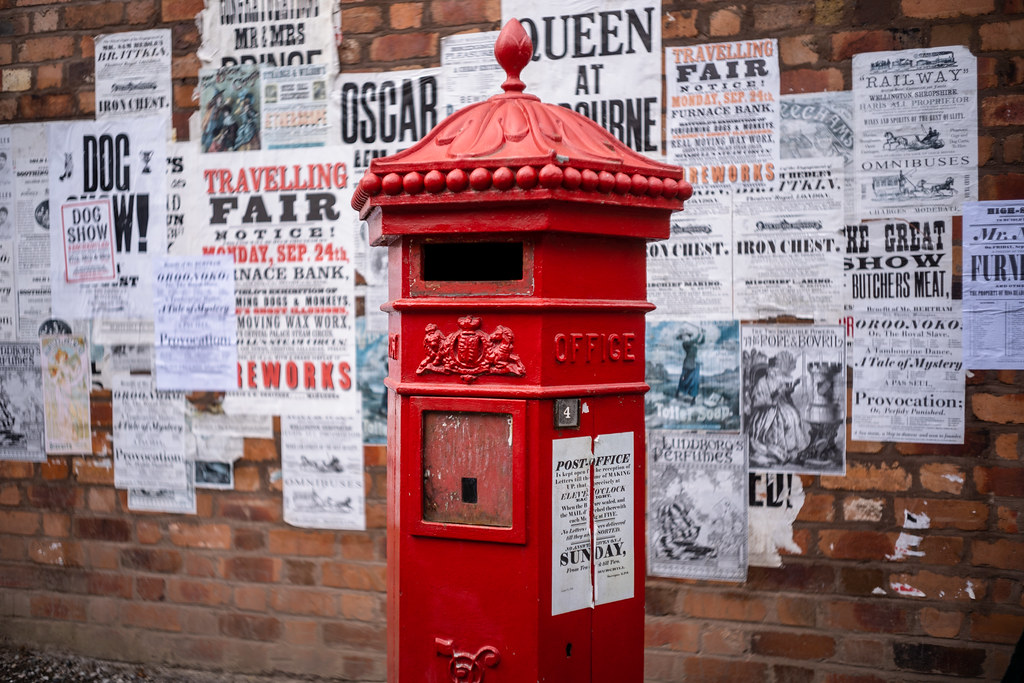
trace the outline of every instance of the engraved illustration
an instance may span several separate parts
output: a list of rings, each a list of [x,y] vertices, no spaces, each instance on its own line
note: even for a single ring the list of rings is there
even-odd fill
[[[902,170],[896,175],[876,176],[872,178],[872,191],[877,199],[902,199],[950,197],[957,193],[954,176],[948,176],[940,182],[937,178],[921,179],[915,184]]]
[[[457,322],[459,330],[445,335],[435,323],[426,324],[424,335],[424,357],[416,371],[417,375],[432,372],[442,374],[458,374],[463,381],[472,382],[481,374],[525,376],[525,367],[518,355],[514,351],[514,334],[507,326],[499,325],[489,334],[481,330],[481,319],[473,314],[459,317]]]
[[[886,150],[908,150],[941,149],[944,145],[941,135],[936,129],[929,127],[928,132],[923,135],[915,133],[899,134],[904,131],[895,132],[887,130],[884,134],[885,140],[882,147]]]

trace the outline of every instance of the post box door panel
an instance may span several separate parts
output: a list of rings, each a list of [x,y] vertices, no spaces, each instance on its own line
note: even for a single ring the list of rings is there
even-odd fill
[[[407,483],[413,495],[403,502],[412,533],[419,535],[525,543],[525,401],[515,400],[438,397],[416,397],[409,400],[412,413],[410,425],[417,433],[416,466],[406,469]]]

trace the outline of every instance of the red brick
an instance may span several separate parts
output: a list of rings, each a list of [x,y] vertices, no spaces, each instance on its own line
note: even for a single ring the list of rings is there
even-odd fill
[[[101,572],[90,572],[87,577],[87,589],[90,594],[104,596],[112,596],[124,598],[132,598],[132,581],[130,577],[118,574],[105,573]]]
[[[721,593],[688,592],[684,597],[683,604],[687,613],[694,617],[742,621],[761,621],[767,616],[767,609],[763,600],[746,594],[729,592]]]
[[[876,465],[853,463],[848,463],[846,476],[821,476],[820,481],[822,487],[828,489],[863,491],[873,490],[890,492],[905,491],[912,485],[912,476],[897,461],[890,464],[883,463]]]
[[[126,602],[121,607],[121,619],[123,624],[148,629],[164,631],[178,632],[182,631],[179,609],[171,606],[148,603]]]
[[[269,534],[269,549],[271,553],[279,555],[304,556],[317,556],[330,557],[336,554],[335,534],[333,532],[319,531],[306,532],[287,529],[270,529]]]
[[[984,23],[979,26],[978,31],[981,41],[981,51],[985,52],[1010,51],[1017,51],[1024,50],[1024,20]]]
[[[861,631],[891,633],[904,633],[908,624],[907,610],[892,605],[875,602],[849,602],[837,600],[828,604],[828,626],[850,631]]]
[[[340,597],[340,614],[343,618],[361,621],[379,621],[384,618],[385,613],[384,596],[377,593],[349,592],[343,592]]]
[[[68,461],[66,457],[50,456],[46,462],[41,463],[40,468],[42,476],[44,480],[62,480],[67,478],[69,470]]]
[[[43,513],[43,531],[46,536],[62,538],[69,536],[71,524],[69,515],[64,513],[48,512]]]
[[[329,562],[322,565],[323,584],[327,586],[360,590],[370,590],[381,591],[385,590],[386,582],[385,577],[387,568],[383,565],[369,565],[349,563],[339,563]]]
[[[32,617],[37,617],[66,620],[81,621],[86,621],[86,601],[81,598],[62,596],[53,596],[35,595],[30,598],[30,609]]]
[[[365,648],[374,650],[383,651],[385,647],[386,637],[386,631],[384,625],[376,625],[357,622],[328,622],[323,625],[323,641],[325,645],[342,645],[350,648],[359,649]]]
[[[192,21],[196,16],[198,12],[204,8],[204,0],[163,0],[161,3],[161,22]]]
[[[32,62],[48,62],[59,59],[72,57],[74,53],[74,46],[73,39],[69,36],[57,36],[49,35],[44,37],[32,38],[24,38],[18,46],[18,61],[23,63]]]
[[[0,510],[0,533],[16,534],[21,535],[32,535],[37,534],[40,526],[40,517],[38,513],[12,510]]]
[[[722,659],[700,656],[686,658],[684,665],[685,679],[678,680],[715,682],[764,681],[768,680],[768,672],[766,666],[760,663],[727,659]]]
[[[975,485],[979,493],[1018,498],[1024,497],[1024,468],[992,467],[974,467],[974,473]]]
[[[1005,533],[1016,534],[1020,532],[1020,510],[1016,508],[1010,508],[1001,506],[997,508],[997,529]]]
[[[88,508],[94,512],[109,513],[113,513],[117,511],[118,505],[118,498],[115,490],[110,488],[90,487],[87,493],[87,500]]]
[[[160,573],[176,573],[180,571],[183,563],[181,554],[174,550],[129,548],[121,551],[120,556],[122,565],[127,568]]]
[[[80,543],[69,541],[35,540],[30,543],[28,551],[29,558],[34,562],[42,564],[49,564],[64,567],[79,567],[84,566],[84,552]]]
[[[248,461],[259,462],[269,461],[272,462],[279,460],[279,452],[274,439],[266,438],[244,438],[244,460]]]
[[[139,543],[150,545],[159,542],[163,535],[159,523],[146,520],[140,520],[136,522],[136,536]]]
[[[401,3],[397,3],[389,7],[389,25],[392,30],[402,30],[422,27],[422,20],[423,6],[422,2],[405,2]]]
[[[1003,459],[1010,460],[1017,460],[1019,457],[1018,453],[1019,449],[1019,436],[1016,432],[1011,434],[1001,434],[996,437],[995,442],[995,451],[997,456]]]
[[[385,445],[364,445],[364,462],[366,467],[385,466],[387,461],[387,450]]]
[[[898,668],[925,673],[943,673],[965,678],[981,676],[983,670],[983,665],[986,655],[985,650],[973,648],[947,647],[934,644],[895,642],[893,646],[893,661]]]
[[[792,626],[815,626],[817,621],[816,617],[817,605],[815,600],[807,598],[796,598],[781,596],[776,600],[776,608],[779,623]]]
[[[997,175],[991,174],[982,176],[979,189],[979,199],[984,201],[1006,199],[1015,197],[1024,196],[1024,173],[1008,173]]]
[[[994,0],[902,0],[902,11],[904,15],[911,18],[928,19],[939,19],[956,17],[965,15],[974,16],[987,14],[994,11]]]
[[[132,527],[130,523],[124,519],[104,518],[79,518],[75,520],[74,526],[76,536],[87,539],[117,542],[128,542],[131,538]]]
[[[25,558],[25,540],[20,537],[0,536],[0,560],[6,560],[23,561]],[[0,586],[4,585],[0,582]]]
[[[919,620],[923,630],[927,635],[938,638],[954,638],[959,634],[964,615],[959,612],[948,612],[929,607],[922,609],[919,613]]]
[[[978,641],[1011,644],[1016,643],[1024,630],[1024,615],[1004,613],[985,614],[972,613],[970,624],[970,639],[973,643]]]
[[[185,559],[185,573],[192,577],[211,578],[220,577],[220,560],[205,556],[201,556],[190,552]]]
[[[791,563],[781,568],[749,567],[746,585],[750,590],[776,592],[788,591],[799,592],[831,592],[835,581],[835,572],[833,568],[820,563],[812,564],[803,564]],[[647,603],[652,604],[652,590],[648,586]],[[672,597],[676,594],[673,590]]]
[[[699,32],[696,26],[697,10],[684,10],[682,11],[663,11],[662,18],[662,36],[663,40],[670,40],[676,38],[692,38],[697,36]]]
[[[171,602],[192,604],[213,605],[221,605],[228,604],[231,599],[231,588],[223,582],[199,581],[183,579],[173,579],[168,581],[167,588],[167,597]]]
[[[285,613],[332,617],[337,614],[337,607],[336,600],[322,590],[312,589],[284,588],[273,588],[270,592],[270,604],[275,611]]]
[[[956,465],[942,463],[921,464],[919,475],[921,486],[930,491],[958,495],[962,492],[965,479],[964,470]]]
[[[97,484],[114,486],[113,461],[108,458],[100,458],[90,457],[86,458],[75,457],[72,464],[75,477],[80,483]]]
[[[995,395],[984,393],[976,393],[972,398],[972,408],[975,416],[986,422],[1024,424],[1024,394]],[[1004,123],[999,123],[992,121],[982,123],[982,125],[1024,125],[1024,95],[1001,98],[986,98],[982,105],[983,113],[988,103],[992,103],[994,113],[998,111],[1011,117]],[[1013,103],[1013,108],[1005,103]]]
[[[970,602],[983,599],[987,591],[987,582],[977,579],[972,579],[959,576],[947,576],[924,570],[914,573],[895,573],[890,576],[890,587],[900,595],[935,600],[943,600],[949,602]],[[896,584],[915,589],[924,596],[914,593],[897,591]]]
[[[236,465],[234,470],[235,490],[240,491],[253,492],[261,490],[261,479],[260,468],[256,466],[242,466]]]
[[[359,6],[348,8],[342,10],[342,23],[343,29],[346,34],[357,34],[370,33],[379,29],[382,23],[382,17],[380,8],[376,7]]]
[[[861,30],[855,31],[836,32],[832,36],[832,61],[843,61],[852,58],[855,54],[867,52],[885,51],[898,49],[893,35],[890,31],[879,30],[871,31]]]
[[[168,527],[168,536],[174,545],[196,548],[219,549],[229,549],[231,545],[231,528],[225,524],[217,524],[201,523],[197,524],[171,523]]]
[[[317,622],[310,621],[286,620],[282,622],[283,624],[283,640],[290,644],[310,647],[319,645],[319,626]]]
[[[401,34],[392,34],[375,38],[372,42],[370,48],[370,60],[375,62],[404,60],[420,57],[429,57],[436,56],[438,52],[438,36],[434,33],[405,33]]]
[[[289,583],[299,585],[316,585],[317,581],[316,574],[316,564],[310,561],[289,560],[285,560],[285,580]]]
[[[835,641],[832,637],[804,632],[763,632],[754,634],[751,641],[752,653],[762,655],[784,657],[788,659],[829,659],[835,652]]]
[[[279,522],[282,517],[280,500],[243,498],[225,498],[217,499],[218,516],[234,520],[258,522]]]
[[[223,614],[218,617],[220,633],[227,636],[249,640],[270,641],[280,639],[282,632],[281,622],[277,618],[235,614]]]
[[[880,498],[866,498],[858,496],[848,496],[843,499],[843,517],[846,521],[879,522],[882,518],[886,511],[885,500]]]
[[[258,550],[266,547],[265,533],[261,529],[236,528],[234,531],[234,548],[238,550]]]
[[[449,26],[478,23],[492,23],[500,20],[500,5],[496,2],[466,2],[462,0],[432,0],[429,5],[432,18],[435,24]]]
[[[855,674],[829,673],[825,679],[825,683],[892,683],[887,679],[873,675],[867,674]]]
[[[8,484],[0,487],[0,505],[11,506],[18,506],[21,502],[21,493],[17,484]]]
[[[257,557],[235,557],[222,561],[224,566],[221,573],[227,578],[241,581],[261,583],[275,583],[280,580],[281,568],[281,560],[277,559]]]
[[[34,468],[33,463],[29,462],[11,461],[0,461],[0,479],[22,479],[34,477]]]
[[[698,624],[674,619],[648,617],[645,622],[644,637],[644,648],[658,648],[684,652],[697,652],[701,628]]]
[[[754,24],[754,30],[758,33],[774,33],[781,29],[791,29],[797,26],[805,26],[813,19],[815,9],[813,4],[804,2],[797,4],[766,4],[753,6]]]
[[[816,494],[806,493],[804,499],[804,503],[797,516],[797,521],[806,522],[829,522],[834,521],[835,515],[834,503],[835,497],[830,494]]]
[[[162,578],[146,577],[136,577],[135,582],[135,589],[137,594],[140,599],[148,601],[164,601],[166,598],[166,580]]]
[[[64,24],[66,28],[75,29],[89,29],[107,26],[116,26],[122,22],[124,3],[118,2],[106,2],[97,4],[81,5],[68,4],[63,11]]]
[[[963,556],[964,540],[963,536],[954,536],[931,534],[927,534],[923,538],[916,549],[925,554],[918,560],[924,562],[932,564],[951,565],[959,564]]]
[[[156,5],[154,0],[134,0],[126,5],[126,22],[130,24],[139,24],[148,23],[157,14]]]
[[[916,515],[924,513],[929,519],[929,529],[940,529],[982,530],[988,527],[989,507],[980,501],[943,499],[941,500],[894,498],[893,503],[896,512],[896,520],[898,524],[905,525],[906,521],[904,517],[906,512]]]
[[[28,488],[28,500],[34,507],[52,510],[71,510],[75,508],[77,503],[81,498],[81,489],[66,485],[41,486],[35,485]]]
[[[237,608],[250,611],[266,611],[267,601],[267,589],[257,586],[241,586],[234,589],[234,603]]]
[[[742,629],[724,625],[710,624],[700,630],[700,655],[742,655],[749,652],[749,633]]]
[[[87,547],[88,559],[88,565],[95,569],[116,570],[121,569],[120,561],[120,547],[101,543],[89,543]]]
[[[888,555],[892,553],[897,537],[895,533],[885,533],[873,531],[847,531],[839,529],[827,529],[819,531],[819,549],[827,557],[834,559],[863,560],[882,560]]]
[[[971,545],[971,564],[978,566],[987,566],[1018,571],[1024,570],[1024,542],[1009,540],[998,540],[994,541],[973,541]]]

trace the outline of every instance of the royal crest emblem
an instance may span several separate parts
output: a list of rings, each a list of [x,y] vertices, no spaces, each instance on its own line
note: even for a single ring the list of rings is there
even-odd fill
[[[525,367],[518,355],[514,351],[514,335],[508,327],[500,325],[489,334],[481,330],[481,319],[473,314],[458,318],[458,330],[445,335],[435,323],[426,324],[423,346],[425,354],[416,371],[417,374],[434,373],[459,375],[463,381],[472,382],[481,374],[525,376]]]

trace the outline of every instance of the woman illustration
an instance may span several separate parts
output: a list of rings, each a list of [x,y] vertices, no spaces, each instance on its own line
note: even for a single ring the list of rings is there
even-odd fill
[[[787,464],[809,445],[808,431],[792,398],[793,392],[801,379],[791,380],[790,376],[796,368],[795,359],[789,351],[783,350],[769,360],[767,371],[755,383],[751,393],[751,410],[748,434],[751,448],[758,457],[773,464]]]

